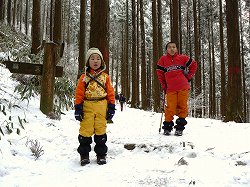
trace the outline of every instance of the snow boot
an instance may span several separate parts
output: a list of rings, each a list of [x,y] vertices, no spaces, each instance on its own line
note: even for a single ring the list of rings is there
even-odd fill
[[[163,127],[162,127],[164,130],[163,134],[166,135],[170,135],[174,125],[173,121],[168,122],[164,121],[163,123]]]
[[[80,162],[81,166],[84,166],[90,163],[89,156],[90,155],[80,155]]]
[[[176,136],[182,136],[183,132],[183,130],[176,130],[174,134]]]
[[[185,118],[179,118],[176,120],[176,124],[178,124],[173,127],[176,129],[174,134],[177,136],[182,136],[183,132],[184,128],[185,130],[185,125],[187,124],[187,120],[186,122]]]
[[[97,164],[101,165],[106,164],[106,157],[104,156],[97,155]]]

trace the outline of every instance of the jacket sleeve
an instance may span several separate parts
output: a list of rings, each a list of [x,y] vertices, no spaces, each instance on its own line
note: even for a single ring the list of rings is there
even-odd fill
[[[163,61],[164,63],[163,58],[164,57],[161,57],[158,62],[157,65],[157,69],[156,71],[158,79],[160,82],[163,90],[166,90],[167,86],[165,78],[164,66]]]
[[[109,75],[107,75],[106,83],[105,87],[106,86],[107,98],[108,104],[112,103],[110,104],[115,104],[115,96],[114,89],[111,83],[111,80]]]
[[[188,67],[187,65],[188,70],[187,74],[185,75],[189,81],[190,80],[191,80],[193,76],[194,76],[197,69],[197,65],[198,66],[196,61],[193,59],[189,65],[188,63]]]
[[[85,91],[85,87],[84,78],[85,75],[83,74],[78,80],[77,87],[76,85],[75,98],[75,102],[74,100],[75,105],[78,104],[80,104],[84,102]]]

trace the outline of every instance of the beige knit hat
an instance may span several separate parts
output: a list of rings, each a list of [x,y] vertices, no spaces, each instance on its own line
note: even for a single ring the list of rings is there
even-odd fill
[[[101,58],[102,62],[102,66],[104,66],[104,63],[103,56],[99,49],[94,47],[92,48],[91,48],[87,51],[86,56],[86,67],[90,66],[89,65],[88,63],[89,57],[93,54],[98,54]]]

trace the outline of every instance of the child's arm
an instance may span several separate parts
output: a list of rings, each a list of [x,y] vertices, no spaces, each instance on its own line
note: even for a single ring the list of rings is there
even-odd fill
[[[190,80],[191,80],[195,73],[197,69],[197,65],[198,66],[196,61],[193,59],[191,63],[188,67],[188,71],[186,75],[185,75],[189,81]]]
[[[80,104],[84,102],[85,90],[85,84],[83,80],[84,80],[84,74],[79,78],[75,93],[75,104]]]
[[[112,86],[110,77],[107,75],[106,84],[107,99],[109,105],[111,102],[111,104],[115,104],[115,95],[113,86]]]
[[[167,87],[167,84],[165,79],[165,75],[163,62],[163,58],[160,58],[157,64],[157,68],[156,72],[159,80],[161,84],[163,90],[166,91]]]

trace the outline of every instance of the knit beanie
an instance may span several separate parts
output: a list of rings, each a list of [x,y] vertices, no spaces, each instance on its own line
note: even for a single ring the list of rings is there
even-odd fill
[[[92,48],[91,48],[87,51],[86,56],[86,67],[90,66],[89,65],[89,62],[88,61],[91,55],[93,54],[97,54],[101,57],[102,63],[101,67],[102,66],[104,66],[104,63],[103,56],[99,49],[94,47]]]

